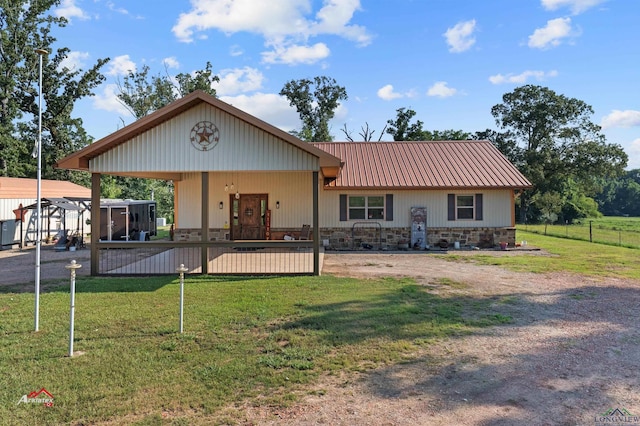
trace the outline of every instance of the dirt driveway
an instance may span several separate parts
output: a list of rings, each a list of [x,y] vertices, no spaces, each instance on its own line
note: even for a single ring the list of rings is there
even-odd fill
[[[12,291],[33,291],[33,287],[28,284],[35,284],[35,273],[36,251],[35,246],[28,246],[21,250],[17,249],[5,250],[0,251],[0,286],[9,286]],[[81,249],[75,252],[65,251],[56,251],[52,244],[42,244],[41,249],[40,274],[43,291],[50,285],[58,285],[63,280],[69,281],[70,273],[65,267],[73,260],[82,265],[82,268],[76,270],[78,275],[90,275],[90,249]],[[15,284],[25,284],[20,286]]]
[[[609,410],[619,408],[621,412],[640,416],[640,283],[632,280],[596,279],[566,274],[539,275],[513,272],[494,266],[482,266],[467,262],[449,262],[444,255],[373,253],[326,254],[322,273],[367,278],[384,276],[413,277],[432,291],[443,295],[457,294],[494,300],[496,308],[515,319],[512,324],[481,329],[476,334],[444,340],[415,354],[411,361],[385,367],[369,372],[322,379],[315,396],[308,396],[291,409],[277,411],[247,408],[248,423],[277,425],[590,425],[603,423],[612,418],[601,415]],[[545,256],[543,252],[491,252],[495,255]],[[463,285],[450,286],[440,285],[444,277]],[[628,424],[640,424],[640,417],[630,417]]]

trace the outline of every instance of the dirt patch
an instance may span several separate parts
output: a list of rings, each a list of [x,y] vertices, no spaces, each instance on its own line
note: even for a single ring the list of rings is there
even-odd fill
[[[35,277],[36,253],[35,246],[28,246],[21,250],[17,249],[5,250],[0,251],[0,285],[6,290],[15,292],[34,291]],[[81,249],[74,252],[64,250],[60,251],[54,250],[54,245],[44,243],[41,247],[40,266],[41,288],[44,292],[48,287],[59,285],[62,280],[69,281],[70,273],[64,266],[74,260],[83,266],[75,271],[77,275],[90,275],[90,249]]]
[[[364,278],[385,277],[412,277],[435,293],[464,295],[492,300],[497,310],[515,319],[511,324],[481,329],[473,335],[442,340],[414,354],[411,361],[387,366],[365,373],[345,374],[341,377],[326,377],[293,407],[276,410],[260,407],[246,407],[247,424],[282,425],[577,425],[595,424],[609,408],[625,409],[636,416],[640,414],[640,379],[636,369],[640,363],[640,334],[639,329],[640,283],[632,280],[596,279],[570,274],[533,274],[512,272],[498,267],[448,261],[446,255],[403,253],[367,253],[325,254],[323,273]],[[489,252],[493,255],[545,256],[545,252]]]

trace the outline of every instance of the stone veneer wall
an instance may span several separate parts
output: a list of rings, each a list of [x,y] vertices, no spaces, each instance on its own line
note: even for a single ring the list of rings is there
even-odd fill
[[[404,240],[410,243],[411,237],[411,228],[384,228],[380,229],[372,228],[356,228],[353,233],[351,229],[337,228],[324,228],[320,230],[320,238],[325,245],[328,241],[328,248],[337,249],[348,249],[360,247],[363,242],[369,244],[376,248],[380,247],[395,249],[400,241]],[[461,247],[468,246],[475,246],[483,248],[488,248],[498,246],[500,242],[507,242],[511,248],[515,246],[516,228],[427,228],[427,244],[431,247],[437,247],[441,246],[453,247],[455,242],[459,242]]]
[[[369,244],[376,248],[380,247],[392,249],[396,249],[399,241],[404,240],[410,243],[411,233],[411,228],[384,228],[380,229],[373,227],[369,228],[356,228],[353,233],[351,229],[339,228],[320,228],[320,239],[323,244],[328,242],[327,248],[334,249],[349,249],[361,247],[361,243]],[[508,227],[500,228],[427,228],[427,244],[432,247],[446,246],[453,247],[455,242],[459,242],[461,247],[468,246],[475,246],[483,248],[495,247],[501,242],[507,242],[510,247],[515,247],[516,228]],[[186,228],[174,230],[174,241],[201,241],[201,229]],[[229,229],[219,229],[213,228],[209,230],[208,241],[229,240]],[[273,236],[288,234],[296,236],[299,230],[295,229],[271,229]]]

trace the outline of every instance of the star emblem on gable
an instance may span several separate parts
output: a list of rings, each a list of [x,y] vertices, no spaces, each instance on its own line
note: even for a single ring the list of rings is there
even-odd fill
[[[195,148],[202,151],[207,151],[213,149],[219,141],[219,130],[212,122],[206,121],[202,121],[195,124],[191,130],[190,142]]]

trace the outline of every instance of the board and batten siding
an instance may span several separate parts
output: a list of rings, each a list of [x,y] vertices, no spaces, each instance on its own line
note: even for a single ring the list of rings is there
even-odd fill
[[[207,104],[201,104],[178,116],[168,120],[95,158],[90,161],[90,171],[96,173],[139,172],[178,172],[201,171],[263,171],[272,170],[295,171],[303,170],[307,171],[318,170],[319,164],[318,158],[281,139]],[[210,121],[219,129],[219,142],[215,147],[207,151],[200,151],[192,146],[190,139],[192,126],[202,121]]]
[[[311,224],[313,219],[312,176],[311,172],[209,172],[209,228],[222,228],[226,222],[231,223],[229,203],[231,198],[237,189],[241,194],[268,194],[268,207],[271,211],[271,227],[276,228],[300,227],[304,224]],[[197,228],[201,226],[200,216],[201,208],[201,173],[190,173],[184,175],[182,181],[176,182],[177,194],[178,228]],[[233,183],[234,190],[224,191],[225,186]],[[224,209],[219,209],[219,204],[222,200]],[[280,201],[280,208],[276,209],[276,201]]]
[[[333,190],[321,191],[319,201],[320,207],[320,227],[337,228],[342,227],[351,228],[354,223],[362,220],[340,221],[340,194],[364,196],[393,194],[393,220],[389,221],[383,220],[371,221],[378,222],[384,227],[390,228],[410,226],[410,207],[427,207],[427,227],[437,228],[456,227],[512,227],[512,190],[508,190],[428,191],[397,191],[381,190],[377,191],[367,190],[360,191],[354,190],[347,191]],[[451,192],[457,195],[468,195],[483,194],[483,220],[463,220],[449,221],[447,213],[448,196]]]

